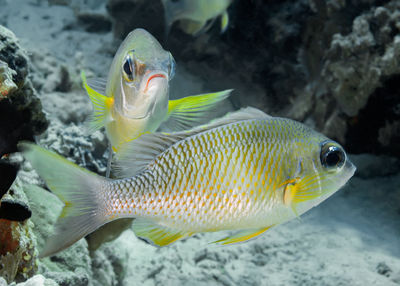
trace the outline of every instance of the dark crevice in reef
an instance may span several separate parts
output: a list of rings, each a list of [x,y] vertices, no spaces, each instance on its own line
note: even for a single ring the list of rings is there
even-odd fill
[[[1,201],[0,212],[0,219],[4,219],[14,221],[22,222],[31,217],[32,213],[28,206],[23,202],[19,201],[14,201],[5,199]]]
[[[0,101],[0,157],[8,153],[16,152],[17,148],[16,146],[18,141],[23,140],[29,140],[33,141],[33,132],[32,127],[29,123],[31,116],[30,110],[25,110],[25,112],[19,112],[18,107],[7,100],[2,100],[4,101]]]
[[[9,189],[13,183],[17,175],[19,168],[16,166],[0,160],[0,219],[4,219],[12,221],[17,221],[21,222],[31,217],[31,211],[25,203],[21,201],[16,201],[8,199],[1,199],[8,191],[12,196],[13,191]]]
[[[359,113],[356,117],[349,119],[348,130],[346,135],[347,149],[349,153],[365,153],[388,154],[400,157],[400,74],[385,80],[382,87],[376,89],[369,99],[367,104]]]
[[[17,167],[7,163],[0,160],[0,199],[1,199],[11,186],[16,177],[18,171]]]

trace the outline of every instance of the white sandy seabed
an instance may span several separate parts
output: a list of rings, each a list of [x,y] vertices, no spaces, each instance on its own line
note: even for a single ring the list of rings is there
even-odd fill
[[[271,229],[262,236],[250,242],[228,247],[208,245],[210,241],[221,238],[223,234],[200,234],[162,249],[155,248],[136,238],[131,230],[127,230],[115,241],[102,246],[89,263],[94,274],[94,281],[80,282],[76,285],[194,285],[365,285],[378,285],[387,286],[400,284],[400,174],[398,169],[388,171],[388,163],[399,161],[368,155],[352,156],[358,168],[358,172],[342,190],[298,219]],[[90,111],[90,104],[83,91],[79,89],[79,69],[84,68],[93,74],[105,76],[116,46],[113,42],[111,33],[102,34],[88,33],[81,29],[64,29],[76,20],[72,10],[65,6],[44,7],[35,1],[1,1],[0,15],[1,23],[13,31],[21,41],[21,45],[32,55],[35,72],[58,70],[53,67],[63,65],[68,69],[75,88],[67,93],[52,91],[52,81],[57,81],[56,77],[46,74],[34,75],[45,86],[41,96],[53,125],[42,138],[46,141],[61,129],[72,128],[73,123],[69,122],[83,118]],[[207,90],[203,82],[182,70],[181,66],[172,87],[172,93],[188,95]],[[38,275],[22,285],[56,285],[52,279],[45,279],[46,271],[43,275]],[[110,266],[109,256],[118,257],[119,264]],[[76,140],[80,140],[78,131]],[[4,283],[0,277],[0,286]],[[81,240],[80,245],[87,245]]]

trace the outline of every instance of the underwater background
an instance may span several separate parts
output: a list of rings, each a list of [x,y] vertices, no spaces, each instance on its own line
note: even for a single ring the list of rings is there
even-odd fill
[[[229,21],[226,31],[222,33],[218,18],[197,35],[186,34],[178,22],[173,24],[167,37],[163,3],[157,0],[0,0],[0,203],[0,285],[251,285],[400,285],[400,1],[358,0],[293,0],[289,1],[234,0],[227,10]],[[62,208],[62,202],[50,193],[42,180],[17,150],[16,144],[22,140],[31,140],[96,173],[105,175],[108,152],[107,140],[103,130],[87,135],[85,122],[92,109],[89,98],[82,86],[80,73],[84,69],[88,77],[106,77],[112,60],[122,40],[135,28],[144,28],[159,40],[164,49],[171,52],[176,62],[176,74],[170,84],[170,97],[174,99],[205,92],[235,89],[221,109],[221,113],[248,106],[256,107],[273,116],[286,117],[300,121],[342,144],[358,170],[344,187],[328,199],[298,218],[273,228],[258,238],[238,245],[216,246],[208,243],[221,237],[216,233],[202,233],[163,248],[156,248],[137,238],[126,221],[121,220],[122,228],[128,228],[117,238],[104,234],[107,243],[82,239],[66,250],[50,257],[39,259],[38,254],[43,247]]]

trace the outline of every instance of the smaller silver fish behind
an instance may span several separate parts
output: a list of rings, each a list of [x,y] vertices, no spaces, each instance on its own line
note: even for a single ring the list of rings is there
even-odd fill
[[[190,131],[172,134],[146,134],[128,144],[117,154],[121,179],[106,179],[76,166],[55,154],[34,145],[25,143],[21,144],[25,156],[56,194],[66,203],[57,224],[55,234],[49,241],[41,255],[49,255],[67,247],[107,222],[126,217],[135,218],[133,228],[136,235],[158,246],[164,246],[199,232],[209,232],[225,230],[238,230],[236,234],[217,241],[222,244],[230,244],[248,240],[264,232],[268,229],[300,215],[329,197],[347,182],[354,174],[355,168],[340,145],[321,134],[298,122],[288,119],[271,117],[256,109],[250,108],[230,114],[226,117]]]
[[[230,94],[231,90],[185,97],[174,100],[169,100],[169,81],[173,78],[175,70],[175,62],[170,52],[166,51],[154,37],[144,29],[134,29],[126,38],[120,46],[115,55],[108,74],[107,81],[100,79],[87,80],[83,72],[82,74],[83,84],[93,104],[94,109],[90,129],[95,130],[105,126],[107,137],[116,153],[121,145],[134,139],[147,132],[155,132],[164,123],[173,131],[179,131],[205,122],[207,112],[215,109],[218,103],[226,99]]]

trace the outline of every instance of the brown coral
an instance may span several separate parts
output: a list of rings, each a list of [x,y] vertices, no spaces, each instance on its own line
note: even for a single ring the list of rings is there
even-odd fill
[[[37,269],[35,242],[31,231],[32,223],[28,221],[24,222],[16,222],[3,219],[0,219],[0,276],[4,277],[9,283],[15,280],[19,281],[21,280],[25,280],[33,275]]]

